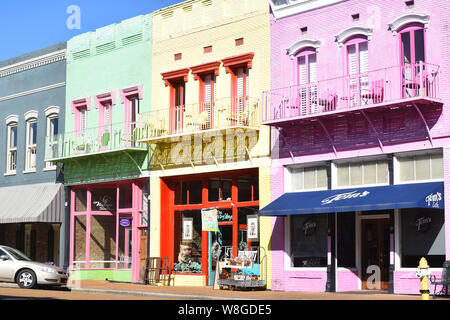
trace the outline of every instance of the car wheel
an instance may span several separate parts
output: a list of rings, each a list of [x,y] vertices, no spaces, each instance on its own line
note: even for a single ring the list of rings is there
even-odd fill
[[[16,281],[20,288],[26,289],[30,289],[34,287],[36,284],[36,277],[35,273],[31,270],[27,269],[20,271],[18,275],[17,276]]]

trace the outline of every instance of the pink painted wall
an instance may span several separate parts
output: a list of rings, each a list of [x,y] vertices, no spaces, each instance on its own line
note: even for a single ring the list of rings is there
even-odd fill
[[[355,291],[359,290],[359,282],[358,271],[356,270],[352,270],[348,269],[346,270],[338,270],[337,273],[337,277],[338,279],[336,287],[336,291],[339,292],[351,291]]]
[[[434,141],[432,145],[427,135],[427,131],[417,112],[409,107],[374,113],[369,116],[383,145],[379,145],[376,135],[362,115],[347,115],[341,118],[324,119],[323,123],[332,137],[337,153],[333,152],[331,142],[319,124],[305,122],[286,131],[287,146],[279,137],[277,129],[272,129],[272,178],[271,183],[272,201],[284,193],[284,165],[322,161],[434,148],[444,148],[445,196],[446,200],[445,220],[450,221],[450,125],[450,113],[448,106],[450,99],[450,42],[446,39],[450,38],[450,2],[445,0],[425,1],[416,1],[413,11],[407,9],[404,1],[392,0],[378,1],[374,4],[373,0],[351,0],[341,3],[277,20],[271,19],[271,81],[272,89],[288,87],[297,83],[296,59],[292,60],[285,50],[301,39],[317,39],[322,43],[317,54],[317,76],[319,81],[345,75],[345,47],[339,48],[334,36],[353,26],[369,26],[374,29],[369,44],[369,71],[399,65],[398,38],[389,30],[388,24],[405,14],[411,12],[430,15],[429,24],[425,34],[427,63],[440,65],[440,97],[444,103],[442,106],[420,106],[429,127]],[[272,220],[273,229],[272,240],[272,290],[293,290],[306,291],[321,288],[325,290],[326,273],[313,279],[306,281],[304,277],[311,276],[305,271],[294,272],[285,270],[283,262],[284,242],[284,219],[279,217]],[[417,293],[417,279],[405,278],[404,273],[397,270],[395,277],[395,293]],[[357,275],[350,272],[338,272],[337,290],[355,290],[357,286]],[[446,237],[446,258],[450,260],[450,223],[445,225]],[[357,22],[352,22],[351,14],[359,13],[361,19]],[[308,27],[308,33],[302,36],[300,30],[304,27]],[[313,276],[323,274],[312,272]]]

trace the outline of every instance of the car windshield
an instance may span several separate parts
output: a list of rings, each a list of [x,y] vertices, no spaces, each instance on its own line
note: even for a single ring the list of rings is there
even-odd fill
[[[32,261],[31,259],[21,252],[15,249],[11,248],[4,247],[3,249],[17,260],[24,261]]]

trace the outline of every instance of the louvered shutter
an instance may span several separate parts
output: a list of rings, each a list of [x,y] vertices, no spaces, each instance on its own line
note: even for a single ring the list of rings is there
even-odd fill
[[[206,123],[206,128],[210,128],[211,110],[212,92],[211,88],[212,84],[212,76],[210,75],[206,75],[204,79],[205,87],[205,91],[204,95],[205,95],[204,107],[204,111],[206,111],[208,115],[208,117]]]
[[[303,56],[299,58],[299,79],[300,89],[299,96],[300,94],[301,113],[302,115],[306,114],[307,101],[307,90],[306,86],[307,82],[307,69],[306,58],[307,57]]]
[[[359,71],[362,76],[360,78],[360,86],[361,94],[365,94],[368,93],[369,89],[368,77],[367,74],[369,70],[368,59],[368,44],[367,42],[363,42],[358,44],[359,50]]]
[[[317,67],[316,54],[312,54],[308,56],[308,63],[310,91],[310,95],[309,99],[310,99],[311,112],[315,113],[317,110],[317,100],[318,102],[317,95]]]
[[[243,68],[239,68],[237,74],[237,87],[238,107],[238,116],[241,117],[242,115],[243,109],[244,89],[244,70]]]

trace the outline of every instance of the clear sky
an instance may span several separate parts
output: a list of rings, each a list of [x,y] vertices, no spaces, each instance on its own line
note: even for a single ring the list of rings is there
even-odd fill
[[[143,14],[147,14],[182,1],[183,0],[0,0],[0,61],[8,59],[62,42],[66,41],[79,34],[95,30],[101,27]],[[67,14],[68,8],[73,5],[78,6],[80,14],[80,29],[68,29],[67,21],[74,23],[74,10]]]

